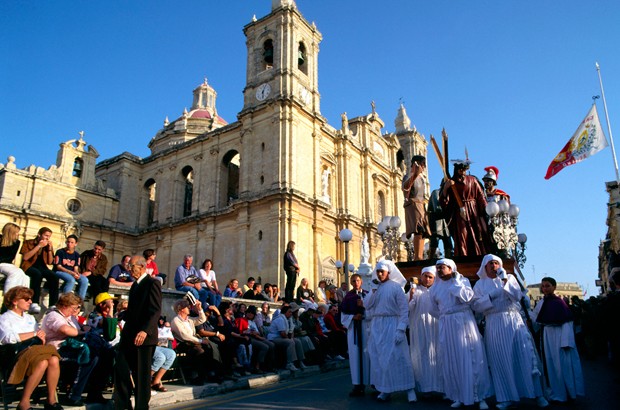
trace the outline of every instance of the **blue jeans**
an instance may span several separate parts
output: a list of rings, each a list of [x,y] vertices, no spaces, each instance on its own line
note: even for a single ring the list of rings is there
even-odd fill
[[[71,274],[59,271],[54,271],[54,275],[60,279],[64,282],[61,289],[61,293],[70,293],[74,288],[77,281],[78,285],[75,293],[83,300],[84,300],[87,290],[89,282],[87,277],[82,275],[76,280]]]
[[[194,297],[200,301],[203,306],[203,309],[206,308],[206,303],[210,303],[208,301],[210,292],[206,289],[201,287],[200,291],[193,287],[185,286],[181,286],[176,288],[176,290],[184,292],[191,292],[194,296]]]
[[[176,357],[176,352],[172,349],[159,346],[156,346],[155,351],[153,357],[152,367],[152,371],[156,372],[162,368],[166,370],[169,370],[173,363]]]

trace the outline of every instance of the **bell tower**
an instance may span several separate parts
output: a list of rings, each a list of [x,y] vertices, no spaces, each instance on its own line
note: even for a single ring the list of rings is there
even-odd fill
[[[322,36],[314,24],[309,24],[297,9],[294,0],[273,0],[271,13],[260,19],[253,18],[252,22],[243,28],[247,39],[247,62],[246,85],[244,91],[244,107],[241,113],[258,108],[272,101],[282,99],[292,99],[311,112],[319,113],[318,72],[318,58],[319,46]]]

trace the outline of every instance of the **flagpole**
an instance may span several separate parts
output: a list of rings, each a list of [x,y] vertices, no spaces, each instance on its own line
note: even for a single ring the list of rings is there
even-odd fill
[[[599,64],[596,61],[596,68],[598,74],[604,108],[608,130],[608,131],[612,153],[616,176],[616,181],[620,186],[620,176],[618,168],[618,164],[614,144],[609,118],[606,101]]]

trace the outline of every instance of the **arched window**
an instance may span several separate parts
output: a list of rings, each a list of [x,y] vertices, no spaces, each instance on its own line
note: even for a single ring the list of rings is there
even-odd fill
[[[274,55],[274,51],[273,42],[270,38],[264,42],[263,47],[263,53],[264,69],[268,69],[273,67]]]
[[[183,218],[191,215],[192,210],[193,188],[193,170],[191,166],[187,166],[183,168],[182,173],[184,181],[184,190],[183,213]]]
[[[298,65],[298,69],[302,71],[303,73],[307,74],[307,59],[306,48],[304,44],[300,42],[298,48],[298,59],[297,61]]]
[[[83,168],[83,160],[80,158],[75,158],[73,166],[73,171],[72,175],[75,177],[79,178],[82,176]]]
[[[228,205],[233,201],[239,198],[240,163],[240,156],[238,152],[232,149],[231,151],[227,152],[223,159],[223,165],[225,168],[225,176],[226,174],[224,190],[226,195],[225,198],[225,204]]]
[[[146,193],[147,203],[147,225],[151,225],[155,222],[156,199],[156,183],[154,179],[148,179],[144,185]]]
[[[407,167],[404,165],[405,161],[404,154],[401,148],[397,152],[396,159],[397,163],[397,167],[403,169]],[[406,173],[409,170],[405,170]]]

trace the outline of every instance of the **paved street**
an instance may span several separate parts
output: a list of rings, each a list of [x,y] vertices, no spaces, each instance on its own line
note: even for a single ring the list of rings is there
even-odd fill
[[[402,408],[431,409],[450,409],[448,401],[437,399],[420,399],[416,404],[408,404],[404,393],[394,395],[392,401],[388,404],[377,403],[370,395],[363,398],[349,398],[350,381],[348,369],[340,369],[325,373],[319,373],[312,377],[301,379],[291,379],[272,385],[250,390],[240,390],[229,393],[158,408],[167,410],[178,409],[289,409],[294,410],[317,409],[334,410],[353,409]],[[579,398],[575,403],[564,405],[551,405],[549,409],[596,410],[617,409],[619,401],[618,384],[614,380],[604,359],[600,358],[595,361],[583,361],[584,377],[586,381],[586,398]],[[531,409],[536,407],[534,402],[527,400],[514,409]],[[492,399],[487,401],[492,409],[494,402]]]

